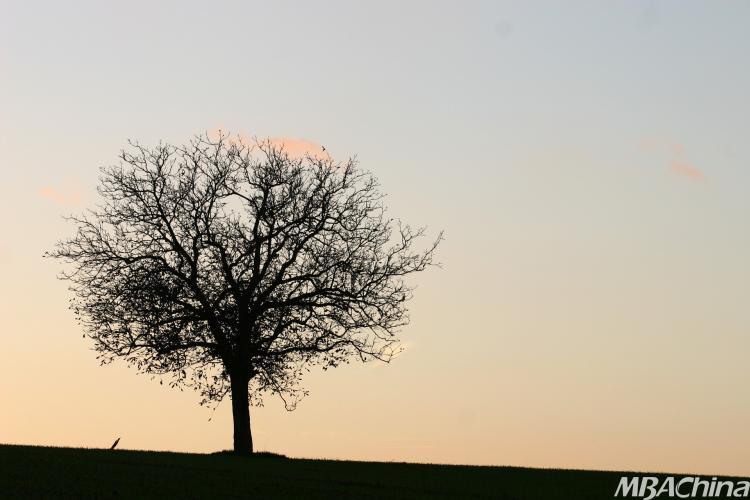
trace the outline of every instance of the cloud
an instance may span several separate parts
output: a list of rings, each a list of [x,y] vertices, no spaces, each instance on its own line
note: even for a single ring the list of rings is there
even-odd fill
[[[668,170],[673,173],[682,177],[695,181],[706,181],[707,177],[703,171],[697,167],[689,163],[684,159],[685,155],[685,147],[682,143],[671,141],[648,140],[642,143],[642,150],[657,153],[667,158]]]
[[[225,136],[229,136],[229,141],[233,143],[240,143],[248,145],[253,145],[256,141],[261,143],[267,141],[273,146],[283,148],[288,155],[293,158],[303,158],[307,156],[323,159],[330,159],[331,157],[326,149],[319,143],[306,139],[283,136],[279,137],[259,138],[251,137],[243,133],[229,133],[226,128],[220,127],[208,132],[208,137],[214,140],[218,139],[221,135]]]
[[[674,173],[694,180],[701,181],[705,181],[706,179],[705,175],[702,171],[695,167],[686,163],[679,161],[674,161],[670,166],[670,170]]]
[[[330,156],[323,146],[315,142],[304,139],[300,139],[288,137],[278,137],[274,138],[269,138],[268,141],[275,146],[282,147],[291,157],[301,157],[310,156],[320,158],[330,158]]]
[[[641,141],[641,149],[648,152],[667,153],[673,156],[681,156],[684,154],[685,148],[683,144],[678,142],[652,139]]]
[[[406,352],[413,350],[414,346],[414,342],[399,341],[387,348],[384,353],[386,356],[390,356],[390,360],[392,361],[401,356]],[[369,368],[374,369],[380,368],[388,364],[385,362],[374,361],[365,365]]]
[[[45,186],[39,189],[37,193],[42,197],[50,200],[59,205],[65,206],[76,205],[80,205],[82,200],[82,192],[80,187],[73,185],[67,185],[62,188],[55,188],[51,186]]]

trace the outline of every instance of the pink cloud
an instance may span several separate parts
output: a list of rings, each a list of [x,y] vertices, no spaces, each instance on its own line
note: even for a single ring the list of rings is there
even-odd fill
[[[674,161],[670,166],[670,170],[674,173],[693,180],[700,181],[705,181],[706,179],[705,174],[699,169],[693,166],[683,162],[679,161]]]
[[[642,143],[642,149],[646,151],[658,153],[668,161],[668,169],[673,173],[682,177],[696,181],[706,181],[707,177],[702,170],[690,164],[685,161],[685,146],[681,143],[672,141],[654,140],[647,140]]]
[[[282,148],[291,158],[303,158],[307,156],[323,159],[330,159],[331,157],[325,148],[320,144],[310,140],[290,137],[275,137],[262,139],[249,136],[243,133],[230,133],[224,127],[219,127],[208,132],[208,137],[213,140],[217,140],[221,136],[228,138],[229,142],[232,143],[251,145],[257,142],[262,143],[266,142],[272,146]]]
[[[267,139],[271,145],[283,148],[291,157],[301,157],[310,156],[323,159],[330,158],[330,156],[323,146],[312,141],[288,137],[277,137]]]
[[[37,193],[42,197],[50,200],[59,205],[67,206],[68,205],[79,205],[82,200],[82,196],[81,189],[76,186],[67,186],[61,189],[57,189],[50,186],[46,186],[39,189]]]
[[[653,139],[649,139],[641,142],[641,149],[648,152],[667,153],[676,157],[681,157],[684,153],[685,148],[683,144],[678,142]]]

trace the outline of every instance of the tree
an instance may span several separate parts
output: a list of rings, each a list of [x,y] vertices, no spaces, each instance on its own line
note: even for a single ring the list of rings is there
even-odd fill
[[[396,331],[408,322],[406,303],[413,293],[403,278],[433,265],[433,255],[442,235],[420,252],[413,249],[425,228],[414,229],[387,216],[376,178],[359,168],[353,159],[338,164],[328,157],[293,157],[269,141],[244,142],[221,133],[218,139],[198,135],[181,147],[161,143],[152,149],[133,142],[121,153],[119,165],[101,168],[99,206],[71,219],[78,230],[73,238],[61,241],[49,255],[69,263],[61,278],[71,281],[71,306],[103,365],[119,358],[144,373],[166,378],[173,387],[192,387],[201,392],[203,405],[231,395],[234,427],[234,452],[244,454],[253,452],[249,404],[262,404],[263,394],[279,394],[290,411],[305,392],[299,385],[301,374],[317,363],[327,369],[354,358],[388,361],[397,350]]]

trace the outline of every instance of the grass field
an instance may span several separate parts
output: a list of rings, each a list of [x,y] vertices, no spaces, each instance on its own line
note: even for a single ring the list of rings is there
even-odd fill
[[[611,499],[622,473],[607,472],[535,469],[508,467],[484,467],[291,459],[269,456],[244,458],[223,454],[196,454],[0,445],[0,499],[53,498],[161,498],[243,498],[284,499],[303,498],[324,499],[355,498],[359,499],[464,498],[527,499],[560,500]]]

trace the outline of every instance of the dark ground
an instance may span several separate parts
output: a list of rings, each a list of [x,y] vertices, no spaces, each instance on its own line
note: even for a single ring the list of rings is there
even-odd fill
[[[289,499],[300,498],[327,499],[351,498],[362,499],[467,498],[575,500],[612,499],[622,472],[608,472],[491,467],[289,459],[271,456],[261,456],[246,458],[223,454],[212,455],[154,452],[0,445],[0,499],[63,498],[139,499],[144,498],[236,498]]]

